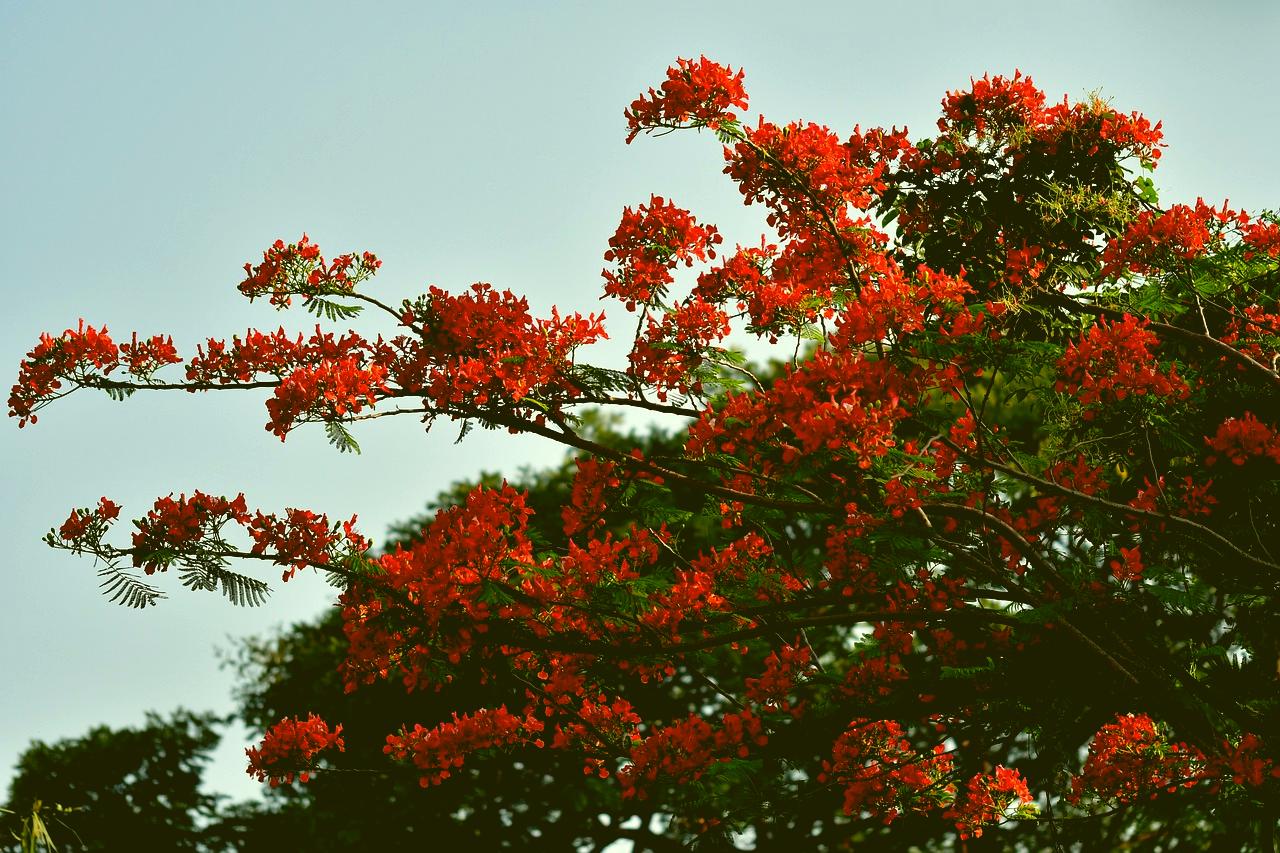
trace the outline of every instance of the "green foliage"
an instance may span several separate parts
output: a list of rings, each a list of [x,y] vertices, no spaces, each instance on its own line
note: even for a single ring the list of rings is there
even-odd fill
[[[353,319],[361,313],[363,306],[357,305],[347,305],[330,300],[315,296],[311,296],[305,300],[305,307],[308,312],[318,317],[332,321],[343,321]]]
[[[179,570],[180,581],[184,587],[194,590],[219,591],[234,605],[256,607],[265,602],[270,593],[270,588],[265,582],[224,568],[215,564],[183,565]]]
[[[200,791],[202,772],[218,740],[215,717],[178,710],[166,719],[150,713],[142,727],[114,729],[99,725],[81,737],[52,742],[34,741],[20,757],[9,789],[7,824],[20,818],[44,824],[41,831],[31,822],[25,830],[10,826],[17,838],[5,850],[22,850],[21,835],[41,837],[45,847],[52,850],[51,835],[58,851],[211,851],[227,849],[204,840],[204,826],[217,815],[217,799]]]
[[[341,421],[332,420],[325,422],[325,429],[328,440],[340,453],[352,452],[360,454],[360,446],[352,434]]]
[[[106,562],[98,569],[98,575],[102,580],[99,586],[111,602],[134,608],[142,609],[154,605],[159,599],[167,597],[162,591],[148,584],[132,573],[122,569],[110,562]]]

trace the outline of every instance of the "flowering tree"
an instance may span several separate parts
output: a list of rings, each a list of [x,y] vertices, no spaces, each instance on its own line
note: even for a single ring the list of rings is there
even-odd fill
[[[1182,834],[1209,832],[1271,850],[1280,793],[1279,613],[1280,223],[1200,201],[1161,208],[1149,175],[1161,154],[1161,126],[1097,100],[1049,102],[1027,77],[985,77],[945,97],[936,136],[912,142],[905,131],[742,122],[743,74],[707,60],[682,60],[626,110],[629,137],[705,128],[723,143],[727,173],[749,204],[764,206],[772,233],[728,251],[718,230],[661,196],[627,209],[605,255],[604,292],[636,317],[626,369],[587,365],[578,352],[605,335],[603,314],[532,316],[525,300],[487,285],[390,302],[364,289],[380,262],[369,252],[326,259],[310,238],[273,244],[246,272],[240,292],[284,309],[297,303],[330,323],[372,307],[395,327],[388,335],[255,333],[205,343],[184,359],[165,335],[119,342],[90,325],[43,337],[24,362],[8,405],[23,426],[48,402],[81,387],[108,391],[265,389],[271,433],[319,422],[339,450],[356,449],[351,424],[388,415],[454,420],[543,437],[576,453],[576,474],[559,518],[534,517],[526,494],[506,484],[473,489],[404,545],[377,557],[354,525],[309,510],[250,511],[243,496],[168,495],[136,522],[129,545],[109,539],[120,508],[109,500],[72,512],[48,544],[96,557],[111,596],[140,608],[163,596],[156,576],[173,568],[184,585],[256,604],[268,589],[242,565],[324,570],[341,582],[347,690],[390,678],[409,691],[433,691],[464,675],[504,686],[503,700],[388,734],[384,751],[433,788],[476,761],[514,763],[541,750],[574,756],[590,785],[611,785],[638,814],[668,816],[668,835],[840,844],[881,830],[912,838],[1039,837],[1053,844],[1119,837],[1153,849]],[[250,755],[250,772],[275,784],[306,776],[344,742],[339,720],[285,718]],[[659,454],[600,441],[582,426],[584,413],[603,408],[670,418],[682,441]],[[757,370],[728,341],[745,336],[774,347],[773,364]]]

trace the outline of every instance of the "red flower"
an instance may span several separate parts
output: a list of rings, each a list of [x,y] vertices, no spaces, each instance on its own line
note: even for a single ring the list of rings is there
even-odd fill
[[[1252,458],[1269,458],[1280,465],[1280,436],[1275,429],[1261,422],[1250,412],[1245,412],[1240,418],[1228,418],[1220,424],[1214,436],[1205,438],[1206,445],[1224,456],[1235,465],[1242,466]],[[1206,458],[1206,463],[1211,465],[1217,463],[1217,457],[1212,455]]]
[[[1140,549],[1136,547],[1131,549],[1120,547],[1120,558],[1111,560],[1109,564],[1113,575],[1117,580],[1133,582],[1141,581],[1144,568],[1141,557]]]
[[[1025,781],[1018,771],[998,765],[991,774],[976,774],[966,783],[965,792],[945,815],[955,820],[961,839],[980,837],[986,824],[999,823],[1006,819],[1009,806],[1016,804],[1020,814],[1034,814],[1035,806],[1027,807],[1033,800]]]
[[[331,730],[326,722],[316,714],[310,714],[306,721],[295,718],[284,718],[273,726],[265,735],[259,747],[246,749],[249,759],[248,774],[261,781],[269,781],[272,787],[292,782],[296,773],[302,782],[307,782],[317,756],[330,749],[344,751],[345,743],[341,735],[342,725]]]
[[[637,303],[648,304],[661,301],[674,278],[670,272],[680,264],[691,267],[695,260],[715,259],[715,245],[723,240],[713,225],[699,225],[690,213],[659,196],[653,195],[648,205],[625,208],[618,229],[609,240],[609,249],[604,255],[604,260],[617,263],[617,271],[606,270],[601,273],[606,282],[605,293],[625,301],[629,310],[634,310]]]
[[[1016,69],[1012,78],[985,75],[980,79],[971,79],[971,88],[967,91],[949,92],[942,103],[944,118],[938,122],[939,129],[945,132],[952,129],[971,132],[980,137],[992,132],[1002,131],[1021,126],[1033,126],[1040,122],[1046,97],[1034,84],[1031,78],[1022,76]]]
[[[703,56],[698,60],[680,59],[667,72],[667,78],[658,91],[650,87],[648,94],[636,99],[626,111],[629,132],[626,140],[628,145],[641,131],[683,125],[717,127],[723,122],[736,120],[736,115],[730,111],[731,107],[746,108],[748,104],[741,69],[735,73],[730,67],[717,64]]]
[[[1181,743],[1170,743],[1149,715],[1142,714],[1119,715],[1114,723],[1105,725],[1094,735],[1081,775],[1073,779],[1071,801],[1078,802],[1086,794],[1104,801],[1131,802],[1139,797],[1205,778],[1205,758],[1198,750]]]
[[[1126,314],[1118,321],[1100,320],[1079,339],[1068,346],[1058,365],[1065,377],[1057,383],[1057,390],[1072,393],[1088,410],[1099,405],[1122,401],[1132,395],[1148,395],[1186,400],[1190,390],[1173,366],[1162,370],[1152,350],[1159,343],[1156,335],[1147,329],[1148,321]],[[1085,420],[1093,418],[1093,411],[1085,411]]]

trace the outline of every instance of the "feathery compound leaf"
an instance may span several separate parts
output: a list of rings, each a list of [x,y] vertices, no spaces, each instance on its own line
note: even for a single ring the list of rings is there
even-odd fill
[[[346,320],[352,319],[361,313],[363,306],[355,305],[345,305],[317,297],[313,297],[306,301],[305,307],[308,312],[318,317],[322,317],[331,321]]]
[[[122,570],[110,563],[108,563],[98,570],[98,576],[103,579],[99,586],[111,602],[134,608],[142,609],[155,604],[157,600],[166,597],[161,591],[149,585],[133,574]]]
[[[129,388],[107,387],[104,390],[108,397],[116,401],[123,401],[129,398],[135,393],[135,389]]]
[[[220,582],[222,594],[238,606],[256,607],[264,603],[271,592],[269,585],[257,579],[219,568],[209,569],[210,574]]]
[[[615,392],[621,392],[631,390],[635,385],[635,380],[626,372],[583,364],[578,364],[573,366],[571,373],[573,380],[592,393]]]
[[[351,433],[340,421],[327,421],[325,425],[326,434],[330,443],[337,448],[339,452],[343,453],[351,451],[357,454],[361,453],[359,444]]]
[[[183,566],[179,571],[180,582],[187,588],[212,592],[221,589],[222,594],[237,606],[257,607],[265,602],[270,593],[270,588],[265,582],[213,565],[200,564]]]

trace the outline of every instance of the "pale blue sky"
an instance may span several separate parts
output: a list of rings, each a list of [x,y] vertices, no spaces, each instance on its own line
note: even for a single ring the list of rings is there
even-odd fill
[[[600,256],[624,205],[665,194],[720,225],[729,243],[758,239],[758,220],[722,175],[717,144],[691,136],[624,144],[623,108],[677,57],[702,54],[746,69],[753,108],[776,120],[811,119],[834,126],[908,124],[918,136],[931,130],[942,94],[983,73],[1028,72],[1054,98],[1100,88],[1121,108],[1164,120],[1169,147],[1157,178],[1164,200],[1229,200],[1248,209],[1280,205],[1280,175],[1273,160],[1280,124],[1274,49],[1280,33],[1280,3],[789,3],[489,3],[463,9],[453,3],[66,3],[0,0],[0,247],[8,264],[0,326],[0,361],[10,375],[42,331],[60,331],[81,317],[117,332],[172,332],[182,352],[207,336],[229,336],[250,326],[307,328],[306,320],[245,303],[234,291],[240,266],[273,240],[307,231],[326,249],[370,248],[386,261],[374,286],[394,301],[433,282],[455,290],[479,279],[528,294],[536,309],[598,310]],[[35,427],[0,429],[4,540],[10,549],[0,588],[0,776],[30,739],[75,736],[94,723],[134,724],[146,709],[229,709],[229,674],[217,669],[214,645],[315,613],[331,598],[321,579],[302,576],[258,611],[237,610],[210,596],[182,593],[144,613],[114,607],[98,595],[89,562],[46,549],[38,539],[73,507],[109,495],[137,513],[169,491],[246,492],[252,506],[305,506],[340,516],[359,512],[364,530],[376,537],[454,478],[554,460],[558,449],[479,432],[456,448],[449,428],[424,438],[416,424],[379,422],[359,431],[364,456],[339,456],[312,430],[282,445],[265,430],[261,396],[139,397],[123,405],[80,394],[48,410]],[[229,743],[212,775],[215,786],[239,795],[255,789],[243,773],[242,743]]]

